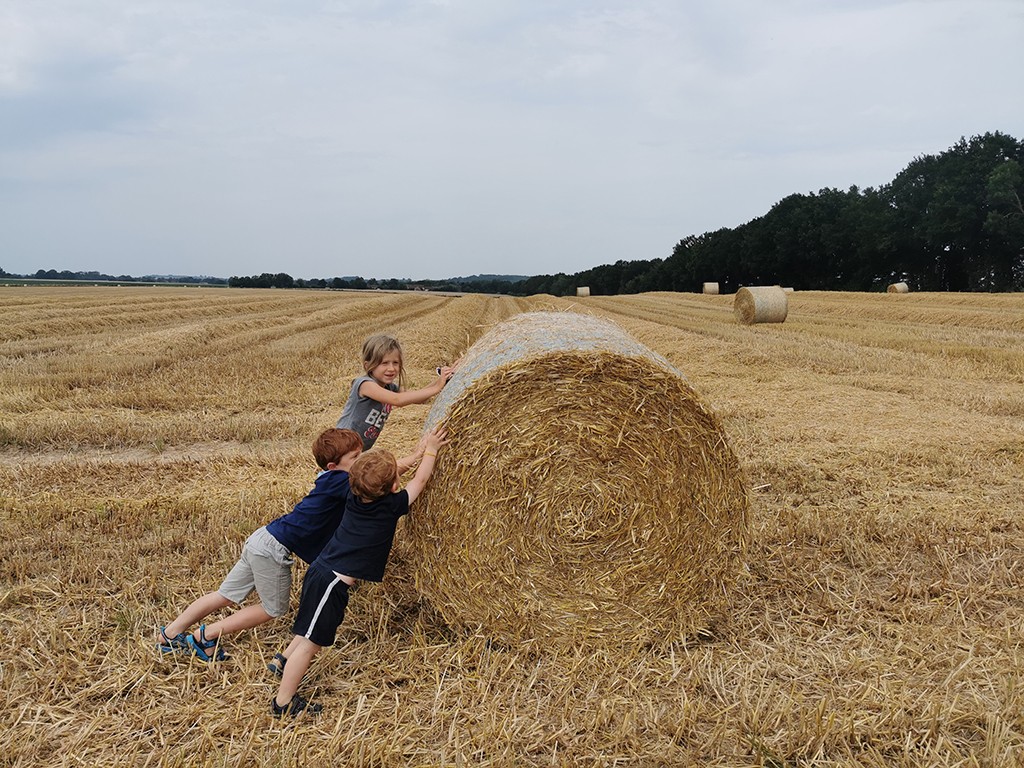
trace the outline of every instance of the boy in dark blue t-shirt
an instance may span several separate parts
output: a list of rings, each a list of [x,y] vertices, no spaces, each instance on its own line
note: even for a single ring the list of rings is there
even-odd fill
[[[291,572],[295,556],[308,563],[314,561],[335,532],[341,520],[349,494],[349,469],[362,451],[362,439],[352,430],[332,428],[320,433],[313,445],[313,455],[321,469],[311,490],[291,511],[255,531],[245,543],[240,559],[224,579],[218,590],[199,597],[168,625],[158,629],[157,646],[164,653],[182,653],[209,662],[227,658],[219,644],[224,636],[260,625],[284,614],[288,608],[292,581]],[[239,605],[255,589],[260,601],[242,608],[209,626],[203,624],[190,633],[186,631],[215,611],[233,605]],[[418,461],[423,449],[422,443],[413,454],[400,460],[399,465],[407,470]],[[277,673],[287,659],[279,654],[269,667]]]
[[[297,694],[297,689],[313,658],[324,647],[333,645],[348,603],[348,590],[358,579],[377,582],[382,581],[399,518],[409,512],[409,506],[422,492],[433,470],[438,450],[447,443],[445,430],[435,429],[425,435],[423,457],[413,477],[404,490],[399,490],[399,473],[395,457],[387,451],[375,450],[362,454],[350,468],[350,494],[341,523],[331,540],[307,570],[303,583],[299,607],[293,627],[295,636],[283,655],[287,658],[278,692],[271,702],[271,713],[276,716],[320,713],[322,706],[307,701]]]

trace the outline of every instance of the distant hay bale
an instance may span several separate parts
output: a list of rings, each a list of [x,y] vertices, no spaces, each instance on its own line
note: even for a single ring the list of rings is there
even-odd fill
[[[590,288],[585,286],[583,287],[577,287],[576,292],[577,297],[590,297]]]
[[[719,284],[716,282],[703,282],[703,294],[708,295],[719,295]]]
[[[794,292],[794,288],[790,287],[783,287],[783,290],[786,294],[790,294]]]
[[[887,293],[909,293],[909,287],[906,282],[898,282],[889,285],[887,289]]]
[[[735,295],[733,309],[737,320],[743,324],[768,323],[780,323],[785,321],[788,311],[788,298],[786,293],[780,286],[753,286],[739,289]]]
[[[714,413],[672,365],[609,322],[576,313],[537,312],[519,315],[491,329],[466,352],[458,370],[429,411],[425,428],[444,422],[452,440],[441,453],[435,474],[410,517],[407,531],[417,589],[448,622],[505,642],[531,641],[559,647],[581,643],[637,644],[676,639],[706,626],[723,607],[748,539],[749,502],[741,468]]]

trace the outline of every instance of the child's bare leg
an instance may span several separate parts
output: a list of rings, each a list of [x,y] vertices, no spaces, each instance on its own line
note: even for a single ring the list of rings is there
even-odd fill
[[[206,640],[212,640],[257,626],[275,618],[264,610],[261,604],[256,604],[245,607],[214,623],[206,626],[205,634]],[[196,635],[195,640],[202,639]]]
[[[218,592],[211,592],[197,599],[191,604],[173,621],[165,627],[164,632],[169,638],[183,632],[215,611],[233,604],[233,603]]]
[[[301,636],[295,636],[289,647],[291,654],[288,658],[288,663],[284,669],[282,679],[275,700],[276,704],[280,707],[287,706],[297,692],[299,685],[315,655],[321,650],[320,646]]]
[[[281,654],[286,660],[290,658],[292,654],[298,646],[302,644],[306,639],[301,636],[295,635],[289,645]]]

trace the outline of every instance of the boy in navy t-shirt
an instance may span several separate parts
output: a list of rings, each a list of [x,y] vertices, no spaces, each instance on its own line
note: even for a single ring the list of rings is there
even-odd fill
[[[218,643],[223,636],[255,627],[287,612],[291,585],[291,572],[295,554],[308,563],[314,560],[333,535],[341,519],[349,493],[348,470],[362,451],[362,440],[353,430],[332,428],[320,433],[311,450],[321,470],[308,494],[289,512],[255,531],[245,543],[240,559],[227,575],[218,590],[199,597],[170,623],[158,630],[158,647],[165,653],[184,653],[208,662],[227,658]],[[216,610],[241,603],[255,589],[260,601],[245,607],[209,626],[203,624],[193,631],[185,632]]]
[[[343,620],[348,601],[348,589],[359,579],[376,582],[382,581],[399,518],[409,512],[409,506],[422,492],[433,470],[438,450],[447,443],[445,430],[435,429],[425,435],[423,457],[413,477],[404,490],[399,490],[399,471],[394,455],[379,449],[364,453],[354,462],[349,472],[350,494],[341,523],[331,540],[309,567],[304,578],[299,606],[293,628],[295,636],[283,655],[288,658],[277,694],[271,701],[271,711],[274,716],[320,713],[322,706],[307,701],[297,694],[297,689],[313,658],[322,648],[334,644],[337,630]]]
[[[162,653],[182,653],[209,662],[228,658],[219,644],[225,636],[260,625],[282,615],[288,610],[295,556],[308,563],[316,559],[334,534],[341,520],[349,494],[349,469],[362,451],[362,439],[353,430],[333,428],[321,432],[312,446],[313,455],[321,470],[308,494],[289,512],[255,531],[245,543],[240,559],[227,575],[218,589],[197,599],[167,626],[158,628],[157,644]],[[186,631],[212,613],[228,606],[239,606],[255,589],[259,600],[209,625],[203,624],[193,631]],[[403,472],[418,462],[425,447],[421,444],[414,453],[398,461]],[[278,674],[287,656],[278,654],[269,667]]]

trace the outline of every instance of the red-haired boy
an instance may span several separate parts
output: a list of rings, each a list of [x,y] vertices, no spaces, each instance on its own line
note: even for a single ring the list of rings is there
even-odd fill
[[[299,696],[297,690],[312,660],[322,648],[333,645],[348,603],[348,589],[359,579],[376,582],[382,581],[398,522],[425,487],[433,471],[438,450],[447,443],[445,430],[435,429],[425,435],[423,457],[413,477],[404,490],[399,490],[399,471],[394,455],[384,450],[370,451],[361,455],[350,468],[350,494],[341,523],[331,540],[307,570],[303,583],[299,606],[293,627],[294,637],[284,654],[287,658],[278,692],[270,703],[273,716],[320,713],[322,707]]]

